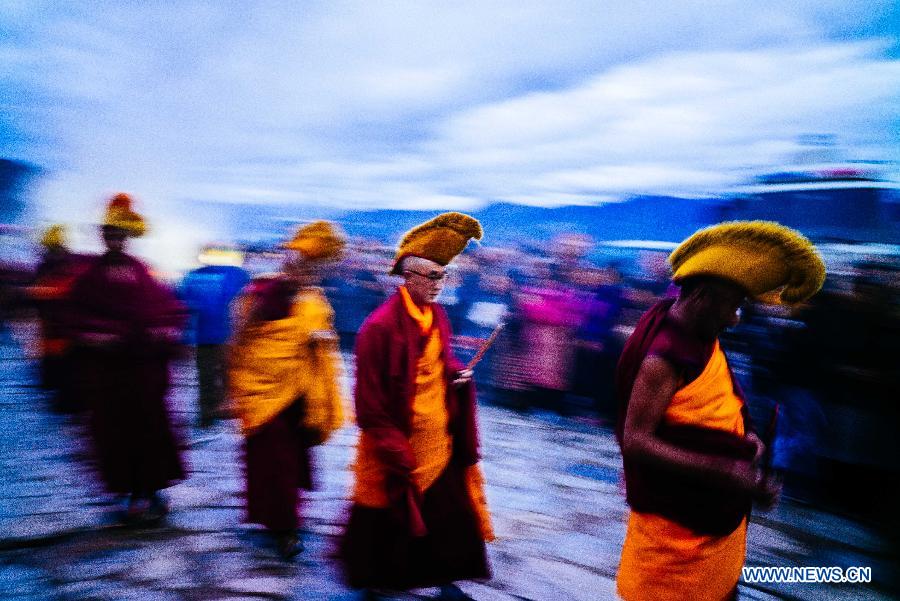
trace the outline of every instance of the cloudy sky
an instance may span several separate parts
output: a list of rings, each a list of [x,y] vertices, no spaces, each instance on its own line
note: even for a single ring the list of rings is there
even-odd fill
[[[46,215],[68,217],[94,211],[106,191],[131,190],[150,205],[207,201],[312,205],[347,208],[391,207],[468,208],[495,200],[548,205],[610,201],[641,193],[703,194],[791,162],[801,149],[799,135],[833,134],[845,159],[899,160],[900,150],[900,3],[874,0],[606,2],[588,1],[330,2],[197,0],[173,2],[0,0],[0,156],[27,160],[46,170],[33,195]]]

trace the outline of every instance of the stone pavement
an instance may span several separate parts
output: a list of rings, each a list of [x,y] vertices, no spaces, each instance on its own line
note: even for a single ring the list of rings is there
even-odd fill
[[[350,476],[348,466],[357,432],[349,425],[316,452],[319,482],[303,506],[305,551],[291,564],[278,559],[258,529],[242,524],[241,440],[232,421],[209,432],[194,431],[195,382],[188,361],[177,366],[171,403],[188,444],[189,480],[168,490],[173,513],[158,527],[142,529],[118,527],[114,514],[121,507],[104,494],[89,471],[82,425],[74,418],[51,415],[41,392],[34,385],[33,367],[16,344],[0,346],[0,599],[47,600],[123,600],[354,599],[356,594],[343,586],[333,553],[346,516]],[[587,422],[544,415],[522,415],[494,407],[481,407],[482,435],[487,492],[498,538],[489,548],[495,577],[486,583],[463,583],[461,587],[481,601],[615,599],[614,579],[623,538],[626,510],[620,483],[620,460],[612,433]],[[784,501],[771,513],[755,515],[750,526],[747,566],[872,566],[874,585],[741,585],[741,599],[888,599],[886,549],[875,532],[855,522]],[[434,591],[419,591],[403,599],[424,599]]]

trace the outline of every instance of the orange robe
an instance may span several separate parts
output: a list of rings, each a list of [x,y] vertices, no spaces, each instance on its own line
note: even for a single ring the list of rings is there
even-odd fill
[[[232,402],[246,438],[245,446],[247,521],[261,524],[274,531],[294,531],[300,524],[298,512],[299,488],[311,489],[313,468],[309,448],[323,442],[343,423],[343,411],[339,380],[341,361],[336,346],[337,337],[332,326],[333,312],[323,293],[318,288],[307,288],[295,293],[277,278],[257,280],[239,302],[239,323],[231,346],[229,384]],[[268,311],[277,305],[278,311]]]
[[[423,312],[417,308],[402,286],[400,290],[407,311],[429,337],[424,349],[417,362],[415,395],[412,404],[412,426],[409,441],[415,460],[411,476],[419,492],[424,493],[441,475],[451,460],[453,449],[453,440],[448,430],[449,417],[445,402],[447,386],[439,329],[433,327],[433,317],[429,306]],[[370,434],[364,431],[360,435],[354,467],[355,483],[352,497],[354,502],[367,507],[386,508],[389,504],[386,482],[386,471],[376,455],[375,446]],[[484,538],[490,542],[494,537],[484,492],[484,479],[479,466],[475,464],[466,468],[466,481]]]
[[[626,601],[651,600],[657,601],[702,599],[713,601],[728,599],[738,582],[746,551],[746,519],[728,536],[698,535],[691,530],[661,516],[631,511],[617,579],[618,592]],[[740,436],[744,436],[743,402],[736,393],[726,359],[717,340],[710,359],[700,376],[676,392],[664,414],[664,421],[673,425],[691,425],[720,430]]]

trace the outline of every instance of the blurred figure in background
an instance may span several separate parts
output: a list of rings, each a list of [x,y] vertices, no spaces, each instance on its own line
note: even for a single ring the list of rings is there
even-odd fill
[[[6,343],[12,339],[12,322],[23,313],[23,309],[31,305],[26,288],[34,282],[34,270],[27,260],[22,262],[20,249],[27,246],[25,239],[25,228],[8,224],[0,223],[0,344]]]
[[[335,328],[340,338],[341,351],[348,352],[352,351],[357,333],[363,321],[384,299],[383,288],[366,263],[367,257],[356,251],[350,253],[342,265],[326,275],[323,284],[335,310]]]
[[[460,332],[465,317],[469,299],[464,295],[472,289],[473,283],[479,279],[479,275],[471,262],[460,258],[446,273],[438,300],[447,315],[452,331],[456,333]],[[456,348],[462,355],[475,353],[467,343],[460,344],[456,343]]]
[[[575,371],[575,382],[576,392],[590,399],[593,407],[602,419],[614,420],[615,412],[613,385],[616,362],[620,354],[620,345],[613,329],[618,323],[623,303],[623,289],[621,276],[614,266],[601,269],[584,270],[581,282],[584,292],[584,315],[577,334],[578,344]]]
[[[182,282],[180,294],[191,314],[193,338],[196,348],[196,365],[199,388],[199,427],[204,428],[210,426],[219,415],[223,404],[226,386],[225,359],[225,344],[231,335],[231,308],[232,302],[249,280],[247,273],[240,267],[240,257],[237,252],[208,246],[201,253],[199,259],[203,266],[188,273]]]
[[[640,251],[624,279],[623,303],[620,318],[621,324],[630,330],[638,321],[643,314],[663,296],[674,298],[677,294],[677,290],[673,290],[665,253],[655,251]]]
[[[169,510],[158,491],[185,477],[182,460],[173,434],[166,398],[169,387],[169,363],[180,341],[185,316],[183,307],[168,288],[155,281],[145,265],[126,253],[128,238],[141,236],[146,229],[143,218],[132,210],[132,198],[122,192],[112,197],[101,229],[106,252],[94,260],[72,284],[65,322],[74,349],[73,368],[77,372],[76,389],[91,410],[91,430],[100,470],[109,492],[129,495],[128,519],[150,519],[162,517]]]
[[[70,361],[70,343],[61,321],[72,284],[77,276],[87,266],[87,257],[70,252],[67,243],[66,229],[58,223],[47,228],[41,238],[41,245],[45,251],[36,269],[34,281],[29,289],[30,296],[36,305],[41,324],[40,354],[41,358],[41,385],[53,394],[53,406],[56,411],[70,413],[84,408],[82,400],[72,392],[72,373]]]
[[[555,273],[552,265],[544,264],[540,268],[534,284],[523,289],[519,301],[519,311],[523,321],[521,336],[525,351],[527,381],[530,386],[530,406],[567,415],[571,410],[566,403],[566,395],[572,388],[575,364],[576,342],[576,333],[580,327],[585,306],[570,283],[561,281],[559,272]]]
[[[286,559],[303,550],[298,538],[298,488],[312,489],[311,447],[322,443],[344,422],[340,388],[341,362],[331,308],[319,286],[324,265],[338,256],[344,247],[344,239],[331,223],[320,221],[304,226],[285,247],[287,255],[280,275],[256,278],[240,301],[238,322],[230,350],[229,373],[230,392],[245,437],[247,521],[264,525],[275,538],[279,553]]]
[[[441,290],[448,263],[464,249],[470,238],[481,239],[481,225],[473,218],[457,213],[445,213],[405,234],[397,251],[392,273],[403,276],[405,284],[366,320],[357,340],[355,404],[361,433],[357,449],[352,509],[343,544],[343,555],[350,586],[364,589],[365,598],[380,598],[373,589],[403,590],[440,585],[442,599],[469,599],[452,582],[490,576],[484,541],[493,537],[485,500],[478,451],[475,396],[472,374],[456,360],[450,347],[451,331],[447,315],[435,301]]]
[[[527,371],[530,365],[529,358],[523,335],[524,329],[524,319],[522,314],[521,289],[527,278],[528,267],[526,260],[527,252],[511,252],[507,257],[509,289],[508,302],[504,317],[504,326],[494,345],[493,358],[489,366],[492,387],[490,400],[495,403],[519,411],[525,410],[529,402],[529,381]]]
[[[505,323],[512,299],[512,282],[497,265],[482,264],[476,278],[470,278],[470,284],[461,290],[461,300],[464,305],[464,315],[460,320],[460,326],[456,330],[455,345],[461,361],[470,361],[501,323]],[[493,397],[492,375],[490,367],[495,361],[496,344],[489,348],[482,358],[483,367],[476,371],[475,376],[482,400],[487,392],[489,396]]]
[[[752,429],[742,395],[719,344],[719,334],[738,323],[740,307],[749,296],[772,302],[798,303],[813,295],[824,283],[824,266],[813,246],[799,234],[778,224],[763,222],[733,222],[701,230],[680,245],[670,256],[675,282],[682,286],[678,298],[659,302],[643,316],[626,345],[618,367],[617,386],[621,409],[616,435],[622,450],[628,503],[631,509],[617,580],[618,593],[628,601],[642,599],[734,599],[746,552],[746,527],[752,499],[770,504],[776,494],[760,461],[765,447]]]
[[[742,314],[740,327],[734,330],[734,339],[727,348],[745,350],[753,359],[750,367],[752,391],[749,407],[750,415],[758,424],[775,422],[774,438],[770,444],[772,467],[778,471],[782,481],[781,497],[819,504],[822,500],[818,495],[821,476],[818,454],[824,441],[825,419],[822,407],[825,378],[820,370],[827,347],[841,342],[826,338],[825,332],[808,324],[812,308],[828,295],[827,289],[834,276],[830,274],[825,286],[810,302],[793,308],[775,305],[756,304],[748,306]]]

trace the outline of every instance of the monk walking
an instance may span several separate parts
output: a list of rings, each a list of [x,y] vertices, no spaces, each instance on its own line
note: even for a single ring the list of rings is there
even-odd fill
[[[669,258],[680,293],[676,300],[663,300],[644,314],[624,348],[617,371],[617,392],[621,405],[617,436],[622,450],[628,502],[631,509],[617,580],[618,593],[626,600],[719,600],[736,598],[737,586],[745,556],[747,519],[753,500],[769,504],[777,493],[759,463],[764,446],[751,427],[744,401],[718,340],[721,331],[738,323],[740,306],[748,299],[791,304],[802,302],[821,288],[825,275],[824,265],[811,243],[795,231],[771,222],[732,222],[701,230],[682,243]]]
[[[52,405],[55,411],[66,413],[75,412],[84,408],[72,390],[71,345],[62,322],[72,284],[88,263],[88,257],[71,252],[67,243],[66,228],[59,223],[46,228],[41,238],[41,245],[44,250],[42,258],[36,269],[34,282],[29,289],[30,296],[36,305],[41,324],[41,382],[43,387],[53,395]]]
[[[172,430],[166,398],[169,387],[169,363],[180,340],[186,312],[171,291],[153,278],[145,265],[126,252],[128,239],[143,235],[146,228],[143,218],[132,210],[132,197],[121,192],[112,198],[104,219],[102,234],[106,250],[73,282],[69,297],[66,323],[74,351],[73,368],[76,374],[76,389],[91,411],[91,431],[101,474],[109,492],[128,495],[128,518],[134,520],[160,518],[169,509],[158,492],[184,478],[183,464]]]
[[[354,471],[353,504],[343,546],[345,565],[351,586],[364,589],[364,597],[376,600],[391,591],[440,586],[442,599],[468,599],[453,581],[489,577],[484,541],[493,537],[487,512],[479,461],[475,396],[472,374],[455,359],[450,348],[450,325],[444,310],[435,301],[443,285],[447,264],[464,249],[470,238],[481,239],[481,225],[473,218],[457,213],[446,213],[407,232],[397,251],[392,272],[405,280],[396,293],[367,318],[357,338],[355,403],[360,434]]]
[[[285,245],[286,257],[281,274],[254,280],[246,294],[239,300],[239,317],[230,351],[229,390],[245,436],[247,521],[264,525],[273,536],[279,553],[287,560],[303,550],[298,538],[298,489],[312,489],[311,447],[322,443],[344,422],[340,388],[341,365],[331,307],[319,286],[323,268],[340,254],[346,242],[337,228],[328,222],[318,221],[301,228],[293,239]]]

